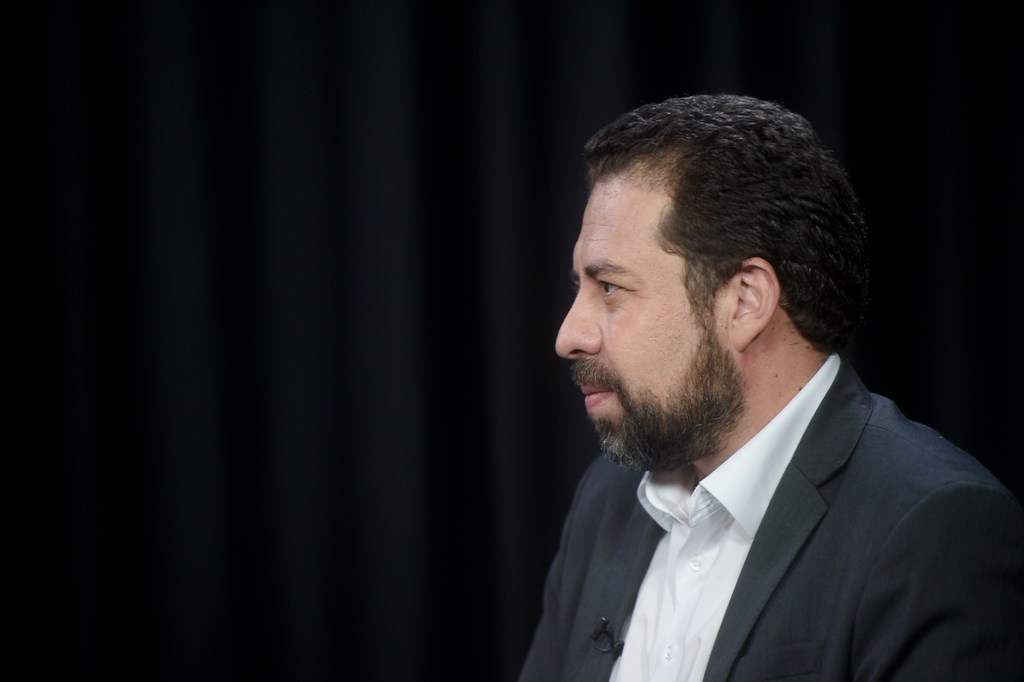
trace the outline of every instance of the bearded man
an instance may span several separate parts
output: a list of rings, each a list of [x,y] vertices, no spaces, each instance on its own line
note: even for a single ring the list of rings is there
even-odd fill
[[[590,192],[572,259],[577,294],[557,336],[556,352],[569,361],[604,450],[581,479],[544,587],[543,610],[519,682],[561,681],[840,680],[1019,680],[1024,667],[1024,513],[1018,500],[974,458],[926,426],[907,420],[890,400],[868,391],[843,353],[863,317],[869,284],[865,222],[848,178],[805,119],[775,103],[734,95],[697,95],[641,106],[598,131],[586,144]]]

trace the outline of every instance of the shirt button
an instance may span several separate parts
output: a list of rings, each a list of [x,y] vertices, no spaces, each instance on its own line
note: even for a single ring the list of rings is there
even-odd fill
[[[692,571],[698,572],[702,569],[703,565],[703,558],[700,556],[696,556],[690,559],[689,565]]]
[[[675,652],[675,644],[670,644],[665,650],[664,657],[666,661],[670,661],[673,659]]]

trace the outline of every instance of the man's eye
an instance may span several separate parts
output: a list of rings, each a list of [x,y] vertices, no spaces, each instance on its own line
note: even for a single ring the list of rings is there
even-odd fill
[[[620,289],[620,287],[614,284],[607,282],[602,281],[600,284],[605,294],[611,294]]]

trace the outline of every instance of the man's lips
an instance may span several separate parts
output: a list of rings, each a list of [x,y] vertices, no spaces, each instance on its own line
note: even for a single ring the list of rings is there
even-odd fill
[[[585,397],[585,405],[588,412],[592,412],[603,402],[614,394],[613,390],[606,386],[590,384],[583,384],[580,387]]]

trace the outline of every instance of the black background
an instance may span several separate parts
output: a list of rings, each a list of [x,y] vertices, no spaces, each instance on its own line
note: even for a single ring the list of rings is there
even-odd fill
[[[51,424],[40,435],[53,452],[44,480],[58,523],[45,541],[58,552],[56,577],[46,582],[48,654],[36,665],[84,680],[514,680],[539,612],[541,585],[576,478],[597,448],[578,395],[552,345],[570,298],[567,270],[585,199],[580,148],[594,129],[643,102],[703,91],[732,91],[778,100],[808,117],[846,166],[863,201],[872,235],[873,299],[869,320],[847,353],[868,385],[976,455],[1020,496],[1024,490],[1020,453],[1022,248],[1019,22],[978,2],[874,3],[834,0],[762,3],[613,0],[586,2],[265,2],[240,5],[193,2],[45,3],[42,11],[44,219],[48,223],[54,352],[41,366]]]

